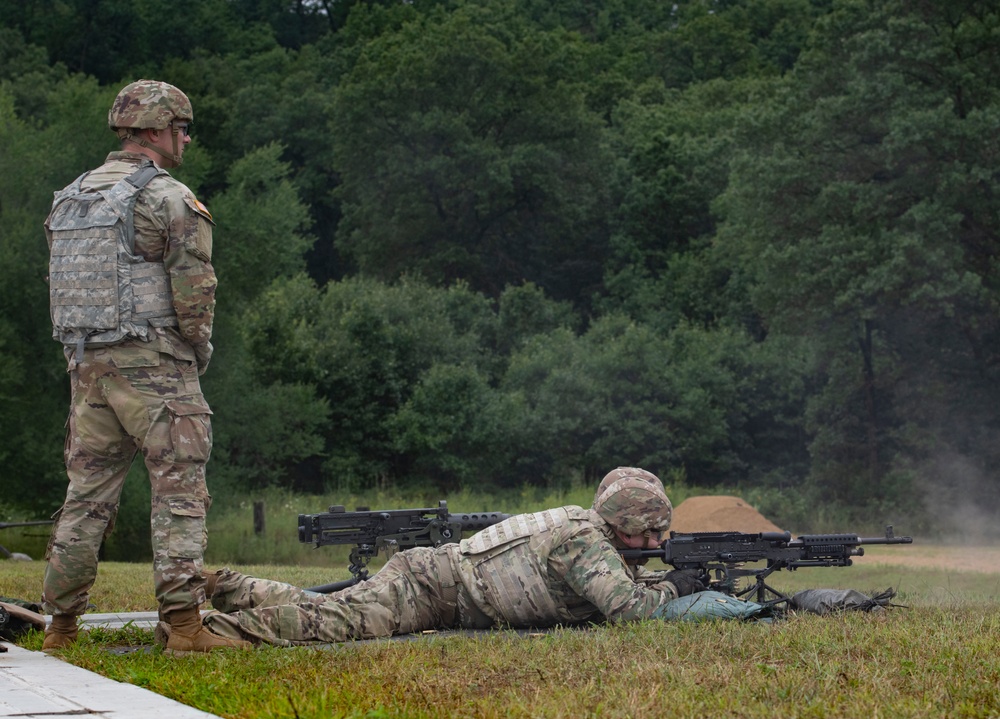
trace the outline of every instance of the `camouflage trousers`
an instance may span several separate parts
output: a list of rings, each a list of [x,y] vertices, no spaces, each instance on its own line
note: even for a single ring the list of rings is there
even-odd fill
[[[312,643],[330,643],[358,639],[367,639],[451,627],[486,628],[494,625],[494,620],[477,608],[456,572],[457,545],[446,545],[436,549],[419,547],[395,554],[371,579],[333,594],[317,594],[286,584],[223,570],[211,600],[213,606],[222,613],[209,613],[203,621],[213,633],[232,638],[242,638],[282,646]]]
[[[83,360],[71,370],[71,406],[68,420],[64,456],[69,483],[64,504],[56,514],[49,543],[43,587],[44,609],[51,614],[83,615],[97,574],[99,548],[114,526],[123,485],[136,454],[141,451],[152,487],[151,528],[155,593],[162,612],[195,607],[204,602],[203,556],[207,541],[205,515],[211,500],[206,487],[205,468],[212,447],[211,412],[202,395],[196,365],[148,349],[86,349]]]

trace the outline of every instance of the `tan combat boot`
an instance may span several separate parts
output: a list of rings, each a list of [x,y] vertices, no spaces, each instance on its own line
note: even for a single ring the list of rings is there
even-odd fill
[[[165,614],[162,610],[158,610],[158,622],[154,629],[154,640],[155,644],[166,649],[172,631]],[[205,576],[205,593],[208,600],[210,603],[217,584],[223,570],[219,570]]]
[[[42,650],[46,652],[51,652],[69,647],[77,640],[78,634],[77,615],[54,615],[45,633]]]
[[[207,652],[215,650],[228,648],[247,649],[252,646],[249,642],[225,638],[214,634],[209,631],[202,625],[200,611],[196,608],[177,610],[166,613],[166,644],[165,653],[175,656],[183,656],[192,652]]]
[[[205,576],[205,586],[204,588],[207,600],[210,604],[214,595],[215,590],[223,570],[219,570]]]

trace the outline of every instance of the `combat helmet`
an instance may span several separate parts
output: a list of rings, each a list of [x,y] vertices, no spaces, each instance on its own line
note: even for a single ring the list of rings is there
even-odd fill
[[[173,129],[173,155],[168,155],[135,135],[135,130],[146,129],[164,130],[172,126],[174,119],[193,123],[193,108],[187,95],[174,86],[160,81],[142,79],[125,86],[118,94],[108,114],[108,126],[123,140],[127,139],[170,159],[178,166],[181,162],[181,155],[178,151],[178,129]]]
[[[607,474],[599,486],[593,505],[593,510],[610,525],[627,535],[638,535],[648,530],[663,532],[669,529],[672,515],[672,506],[659,479],[649,471],[630,467],[620,467]]]

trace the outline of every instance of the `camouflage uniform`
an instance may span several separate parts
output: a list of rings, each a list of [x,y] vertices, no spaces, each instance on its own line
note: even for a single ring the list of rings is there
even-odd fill
[[[202,564],[206,540],[205,515],[210,503],[204,470],[212,447],[211,411],[203,396],[198,378],[210,361],[216,278],[211,262],[213,222],[207,210],[183,184],[162,172],[140,193],[135,209],[135,252],[151,263],[162,263],[168,275],[177,326],[151,327],[148,342],[130,338],[112,345],[85,349],[79,361],[72,347],[65,347],[71,384],[71,401],[64,454],[69,484],[64,504],[56,515],[48,550],[43,595],[46,612],[57,615],[83,615],[96,574],[99,546],[113,528],[123,484],[136,453],[141,450],[152,484],[152,535],[155,591],[162,612],[199,606],[204,600]],[[138,153],[112,152],[102,166],[85,176],[84,189],[109,189],[147,159]]]
[[[637,583],[612,543],[613,529],[593,510],[569,506],[510,518],[460,542],[435,548],[415,548],[395,554],[372,579],[331,595],[316,594],[282,583],[259,579],[224,570],[217,581],[211,604],[222,613],[211,613],[203,621],[212,632],[230,638],[250,638],[271,644],[284,645],[364,639],[442,628],[541,627],[606,619],[613,622],[644,619],[676,597],[673,585]]]

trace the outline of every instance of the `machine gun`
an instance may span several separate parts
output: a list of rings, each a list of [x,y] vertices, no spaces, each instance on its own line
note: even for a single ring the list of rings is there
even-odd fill
[[[327,513],[309,515],[301,513],[298,518],[299,542],[313,543],[316,547],[335,544],[355,545],[351,551],[349,569],[354,578],[340,582],[309,588],[309,591],[327,593],[344,589],[368,578],[367,563],[381,551],[388,557],[398,551],[420,546],[436,547],[446,543],[461,541],[463,532],[475,532],[502,521],[513,515],[495,512],[449,514],[446,501],[440,500],[438,508],[427,508],[371,511],[363,508],[348,513],[343,505],[330,506]]]
[[[892,525],[887,525],[885,537],[863,538],[855,534],[802,535],[795,539],[787,532],[741,533],[737,532],[671,533],[670,538],[655,549],[631,549],[620,552],[626,561],[655,558],[678,569],[695,570],[706,587],[740,598],[751,596],[758,604],[771,605],[789,601],[788,597],[767,584],[766,580],[773,572],[783,569],[794,570],[804,567],[851,567],[853,557],[864,556],[864,545],[889,544],[912,544],[912,537],[894,537]],[[751,577],[755,581],[743,590],[736,585],[741,577]],[[765,562],[762,568],[744,568],[744,563]]]

